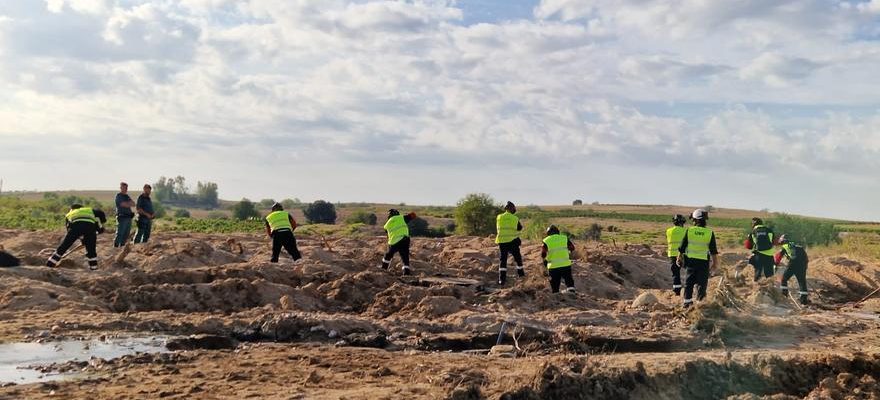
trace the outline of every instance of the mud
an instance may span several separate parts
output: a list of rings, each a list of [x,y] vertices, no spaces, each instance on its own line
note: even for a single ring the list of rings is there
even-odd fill
[[[79,396],[91,389],[101,397],[152,397],[369,398],[807,398],[871,398],[876,395],[878,336],[877,299],[853,304],[878,286],[880,266],[871,261],[834,257],[813,259],[808,274],[813,305],[802,307],[781,294],[770,280],[734,279],[734,268],[747,255],[728,252],[710,281],[708,298],[690,310],[681,309],[681,298],[673,295],[668,263],[660,248],[579,243],[574,269],[577,294],[549,294],[546,272],[540,266],[538,244],[525,243],[526,278],[511,276],[506,287],[495,285],[497,249],[491,239],[459,237],[413,240],[413,276],[401,276],[397,259],[389,271],[380,269],[384,238],[298,238],[305,260],[269,263],[269,244],[259,235],[158,234],[150,244],[132,247],[120,263],[106,236],[99,241],[100,270],[87,271],[83,253],[72,254],[58,269],[47,269],[40,251],[60,241],[60,233],[0,231],[0,246],[28,265],[0,270],[0,337],[5,341],[45,341],[147,333],[181,337],[168,346],[181,358],[125,357],[101,361],[102,367],[80,366],[85,375],[74,382],[22,385],[0,389],[0,397]],[[499,343],[510,347],[513,360],[489,354],[489,349]]]

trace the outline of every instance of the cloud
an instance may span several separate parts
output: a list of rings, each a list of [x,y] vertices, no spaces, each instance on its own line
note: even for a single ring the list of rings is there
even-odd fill
[[[791,168],[805,173],[833,173],[861,180],[877,167],[878,97],[880,81],[874,79],[880,45],[863,34],[878,28],[866,14],[873,3],[771,0],[732,2],[636,0],[613,2],[578,0],[541,0],[529,18],[470,21],[456,1],[353,1],[187,0],[176,2],[138,0],[129,2],[55,0],[46,2],[5,2],[0,5],[0,86],[0,139],[21,145],[29,137],[37,137],[65,160],[61,145],[82,139],[84,148],[103,155],[145,149],[160,155],[165,165],[187,165],[187,161],[222,159],[216,169],[250,168],[272,171],[282,167],[305,168],[316,163],[345,164],[366,170],[391,166],[414,168],[504,170],[526,165],[550,170],[591,160],[612,170],[663,169],[733,174],[745,168]],[[662,113],[648,104],[667,104]]]

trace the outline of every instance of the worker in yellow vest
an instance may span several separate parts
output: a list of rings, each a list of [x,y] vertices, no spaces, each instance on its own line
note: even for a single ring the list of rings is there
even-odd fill
[[[523,228],[516,214],[516,208],[514,204],[508,201],[504,208],[504,212],[496,217],[496,233],[495,243],[499,245],[500,255],[499,275],[498,282],[499,285],[504,285],[507,280],[507,266],[508,258],[512,255],[517,265],[517,274],[520,278],[525,276],[523,265],[523,261],[520,249],[521,244],[520,233]]]
[[[62,242],[56,250],[50,257],[47,262],[47,267],[56,267],[67,251],[76,241],[80,239],[86,251],[86,258],[90,270],[96,270],[98,267],[98,259],[96,247],[97,241],[97,234],[104,232],[103,224],[106,223],[106,214],[102,211],[88,207],[84,207],[80,204],[73,204],[70,210],[65,217],[65,224],[67,229],[67,233]]]
[[[678,263],[686,268],[687,274],[684,287],[684,308],[692,306],[694,286],[699,286],[697,299],[701,300],[706,297],[710,270],[717,268],[717,257],[718,251],[714,232],[706,226],[708,218],[708,211],[701,209],[697,209],[691,215],[694,225],[687,229],[679,249]]]
[[[271,208],[272,212],[265,218],[265,226],[267,235],[273,238],[271,262],[278,263],[282,247],[289,253],[294,261],[296,261],[302,258],[301,254],[298,249],[295,237],[293,233],[297,226],[297,223],[290,213],[283,210],[283,206],[276,201]]]
[[[388,210],[388,219],[384,226],[387,233],[389,248],[383,258],[381,267],[386,270],[388,269],[395,253],[399,253],[403,264],[403,275],[411,275],[410,260],[410,247],[411,243],[409,230],[407,224],[418,216],[413,212],[403,216],[395,209]]]
[[[674,226],[667,229],[666,234],[668,249],[667,251],[670,262],[670,266],[673,278],[673,290],[676,296],[680,296],[682,287],[681,276],[680,274],[681,266],[678,262],[679,248],[687,230],[684,226],[686,220],[684,216],[680,214],[676,214],[673,219]]]
[[[555,225],[551,225],[547,230],[545,239],[543,240],[542,253],[541,253],[544,266],[549,270],[551,291],[555,294],[559,292],[561,280],[565,281],[567,292],[571,293],[575,293],[575,287],[572,272],[571,252],[576,249],[568,236],[561,234],[559,230]]]
[[[758,281],[763,277],[770,278],[774,275],[775,269],[775,264],[774,260],[775,252],[774,246],[776,242],[775,234],[771,228],[765,226],[761,218],[755,217],[752,220],[752,231],[745,242],[745,247],[754,253],[749,260],[755,270],[754,281]]]

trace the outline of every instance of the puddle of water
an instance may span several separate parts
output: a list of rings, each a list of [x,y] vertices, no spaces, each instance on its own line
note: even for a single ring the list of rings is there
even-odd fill
[[[87,361],[92,357],[111,359],[138,352],[153,353],[167,352],[165,345],[166,337],[154,337],[152,338],[138,338],[116,339],[105,341],[94,340],[86,341],[77,341],[73,340],[39,343],[12,343],[0,344],[0,382],[4,383],[13,382],[19,384],[56,380],[70,377],[74,374],[66,374],[44,373],[26,367],[30,366],[75,361]]]

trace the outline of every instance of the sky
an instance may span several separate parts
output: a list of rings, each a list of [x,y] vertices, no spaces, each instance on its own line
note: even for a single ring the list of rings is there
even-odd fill
[[[481,192],[520,204],[569,204],[573,199],[606,203],[708,205],[863,220],[880,221],[880,1],[792,0],[472,0],[352,1],[330,0],[29,0],[0,2],[0,176],[7,190],[115,189],[121,179],[135,188],[164,176],[184,175],[188,181],[216,181],[223,199],[292,199],[450,205],[468,193]]]

